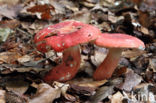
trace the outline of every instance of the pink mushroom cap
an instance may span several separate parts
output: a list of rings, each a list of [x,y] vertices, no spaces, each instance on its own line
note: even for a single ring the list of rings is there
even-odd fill
[[[117,66],[118,62],[119,62],[122,51],[122,48],[134,48],[143,50],[145,47],[144,43],[142,41],[135,37],[129,35],[117,33],[112,34],[106,33],[104,33],[100,35],[98,39],[96,39],[95,43],[97,46],[109,48],[109,51],[106,58],[104,60],[98,67],[94,73],[93,78],[96,80],[100,80],[107,79],[111,77],[114,71]]]
[[[42,52],[47,52],[49,48],[51,48],[58,52],[60,52],[67,48],[83,43],[89,42],[96,39],[101,33],[99,29],[91,25],[85,24],[81,22],[72,20],[68,20],[70,21],[66,21],[53,25],[49,26],[38,32],[35,36],[34,40],[37,45],[37,49]]]
[[[101,35],[100,36],[98,39],[96,39],[95,43],[97,46],[109,48],[137,48],[141,50],[144,50],[145,46],[143,42],[139,39],[135,37],[129,35],[117,33],[112,34],[106,33],[105,33]]]

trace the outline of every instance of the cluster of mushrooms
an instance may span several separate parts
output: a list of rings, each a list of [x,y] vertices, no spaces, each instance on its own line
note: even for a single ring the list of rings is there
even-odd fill
[[[45,53],[46,52],[52,49],[56,51],[57,52],[63,52],[63,54],[62,63],[53,68],[45,75],[43,79],[47,82],[55,81],[59,81],[64,82],[69,80],[73,78],[79,70],[81,58],[80,49],[80,44],[85,43],[92,42],[97,46],[109,48],[109,52],[104,60],[99,66],[96,70],[93,75],[94,80],[101,80],[110,78],[115,69],[116,68],[120,58],[123,48],[137,48],[142,50],[146,47],[145,46],[143,42],[137,38],[129,35],[117,33],[112,34],[110,33],[101,33],[101,31],[97,28],[91,25],[82,23],[82,22],[72,20],[66,21],[53,25],[51,25],[43,29],[36,34],[34,38],[35,43],[38,51]]]

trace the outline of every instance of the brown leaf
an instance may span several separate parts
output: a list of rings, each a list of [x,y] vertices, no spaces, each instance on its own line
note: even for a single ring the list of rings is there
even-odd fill
[[[126,73],[127,69],[127,67],[121,67],[120,69],[116,69],[113,75],[117,76],[118,77],[125,73]]]
[[[85,83],[80,83],[77,85],[82,86],[86,86],[94,88],[97,88],[102,85],[106,83],[108,81],[106,80],[102,80],[100,81],[96,81]]]
[[[93,95],[94,91],[95,93],[95,88],[93,88],[85,86],[72,85],[74,84],[70,85],[73,93],[75,90],[75,93],[84,95],[89,96]]]
[[[134,58],[142,55],[146,52],[145,51],[137,50],[138,49],[134,49],[132,50],[126,50],[122,52],[122,56],[128,58]]]
[[[115,93],[111,98],[110,97],[111,103],[122,103],[123,97],[123,95],[119,92]]]
[[[5,100],[5,91],[4,90],[0,90],[0,103],[6,103]]]
[[[135,73],[133,72],[135,71],[129,70],[126,74],[126,79],[125,77],[124,83],[122,83],[119,87],[119,88],[127,91],[131,91],[133,87],[137,86],[141,81],[142,79],[143,78]]]
[[[5,4],[10,5],[14,5],[18,4],[20,0],[0,0],[0,5]]]
[[[114,90],[113,91],[114,86],[106,86],[99,88],[95,95],[91,97],[91,98],[90,102],[93,103],[97,103],[108,97],[108,96],[113,94]]]
[[[144,0],[129,0],[138,5]]]
[[[106,80],[96,81],[92,81],[94,80],[90,78],[78,78],[80,79],[75,80],[77,79],[66,82],[73,85],[75,85],[87,87],[93,88],[97,88],[102,85],[106,83],[108,81]]]
[[[13,29],[19,26],[20,24],[20,22],[18,20],[14,19],[12,20],[8,20],[0,21],[0,27],[3,28],[8,28]]]
[[[27,9],[28,12],[35,13],[41,13],[41,19],[46,20],[48,20],[52,18],[51,13],[52,12],[54,12],[55,8],[51,5],[46,4],[44,5],[36,5],[32,7]]]
[[[139,21],[141,25],[145,27],[149,27],[150,23],[148,22],[150,21],[149,14],[150,13],[146,12],[139,11]]]
[[[0,61],[3,62],[11,64],[14,64],[16,61],[21,55],[19,53],[15,52],[4,52],[0,53]]]
[[[29,103],[26,101],[28,101],[26,97],[17,93],[10,91],[8,91],[8,93],[7,91],[5,95],[6,103]]]
[[[17,16],[19,12],[22,8],[22,6],[20,5],[10,6],[6,5],[2,5],[1,7],[0,5],[0,15],[2,15],[10,19],[12,19],[16,17],[17,17]]]
[[[60,98],[61,90],[58,88],[54,88],[47,84],[43,83],[42,83],[38,85],[37,92],[34,97],[29,100],[29,103],[52,103],[54,99],[58,98],[59,96]]]
[[[156,58],[151,58],[153,59],[149,59],[149,66],[152,70],[153,69],[154,72],[156,72]]]
[[[72,19],[85,23],[89,23],[91,19],[90,17],[90,13],[87,9],[83,9],[83,10],[76,12],[72,17]]]
[[[23,73],[24,72],[28,72],[32,71],[36,73],[38,73],[46,70],[44,69],[46,68],[32,67],[20,67],[16,68],[8,64],[4,65],[0,65],[0,70],[1,74],[8,74],[16,71],[19,72]],[[48,68],[46,69],[47,71],[48,69]],[[49,69],[50,69],[51,68],[49,68]]]
[[[150,35],[149,32],[150,31],[146,28],[141,26],[140,31],[146,35]]]
[[[108,52],[105,48],[97,47],[96,48],[94,52],[94,54],[95,55],[91,56],[91,61],[95,66],[99,66],[103,61],[107,55],[107,51]]]
[[[142,2],[140,2],[139,9],[140,10],[144,12],[146,11],[151,12],[156,10],[156,1],[154,0],[145,0]]]
[[[25,93],[28,88],[29,85],[27,81],[26,83],[23,78],[22,80],[20,77],[14,77],[16,78],[11,78],[11,80],[9,80],[5,83],[6,85],[6,89],[10,91],[12,91],[18,93],[22,95]]]
[[[21,57],[16,60],[20,63],[24,63],[29,61],[33,58],[32,57],[28,55],[25,55]]]

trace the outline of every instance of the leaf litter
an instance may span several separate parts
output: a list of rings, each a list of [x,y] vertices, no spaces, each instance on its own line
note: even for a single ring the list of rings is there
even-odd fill
[[[46,103],[87,103],[137,103],[145,101],[151,103],[156,99],[156,60],[156,44],[155,46],[156,38],[156,18],[155,20],[156,15],[155,0],[125,0],[121,1],[113,0],[75,0],[77,1],[69,0],[60,1],[54,0],[34,0],[16,1],[12,2],[12,0],[8,1],[1,0],[0,3],[0,65],[0,103],[37,103],[35,102]],[[95,69],[107,55],[107,49],[97,47],[91,43],[86,45],[81,45],[81,57],[82,57],[80,70],[74,79],[63,83],[55,82],[51,84],[46,83],[41,79],[49,69],[54,67],[61,62],[61,55],[51,51],[50,54],[43,54],[37,51],[34,44],[33,37],[39,30],[47,26],[69,19],[72,19],[91,24],[98,27],[103,32],[118,33],[126,33],[137,37],[145,43],[146,47],[144,51],[141,51],[129,49],[125,49],[122,54],[122,58],[119,63],[116,71],[110,79],[101,81],[94,81],[92,76]],[[148,100],[142,100],[141,95],[146,95]]]

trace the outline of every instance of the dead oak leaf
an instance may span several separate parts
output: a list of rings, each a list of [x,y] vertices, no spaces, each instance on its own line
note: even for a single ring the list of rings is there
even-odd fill
[[[0,28],[7,28],[14,29],[16,28],[20,25],[20,21],[19,21],[15,19],[11,20],[6,20],[0,21]]]
[[[116,93],[112,96],[110,97],[111,103],[122,103],[123,97],[123,95],[119,92]]]
[[[20,5],[9,6],[7,5],[4,5],[0,6],[0,15],[1,15],[10,19],[16,18],[18,14],[22,8],[22,6]]]
[[[0,103],[5,103],[5,91],[4,90],[0,90]]]
[[[36,14],[38,15],[36,16],[44,20],[47,20],[52,18],[51,13],[51,11],[54,11],[56,9],[51,5],[45,4],[43,5],[36,5],[27,9],[28,12],[35,13],[40,13],[41,15]]]
[[[135,73],[133,72],[135,71],[130,70],[126,73],[126,77],[123,83],[120,84],[119,88],[124,90],[127,91],[131,91],[133,87],[137,86],[142,80],[142,77]]]
[[[26,101],[28,101],[26,97],[18,93],[12,91],[8,91],[5,93],[5,97],[6,103],[29,103]]]
[[[36,94],[33,98],[29,100],[29,103],[52,103],[54,99],[58,98],[59,96],[60,98],[61,90],[60,89],[51,87],[51,86],[45,83],[41,83],[43,84],[39,84],[38,88],[36,89],[38,89]]]
[[[9,63],[10,65],[10,63],[14,64],[16,60],[20,57],[21,57],[21,54],[20,54],[16,52],[4,52],[0,53],[0,62],[4,63],[2,62]]]

